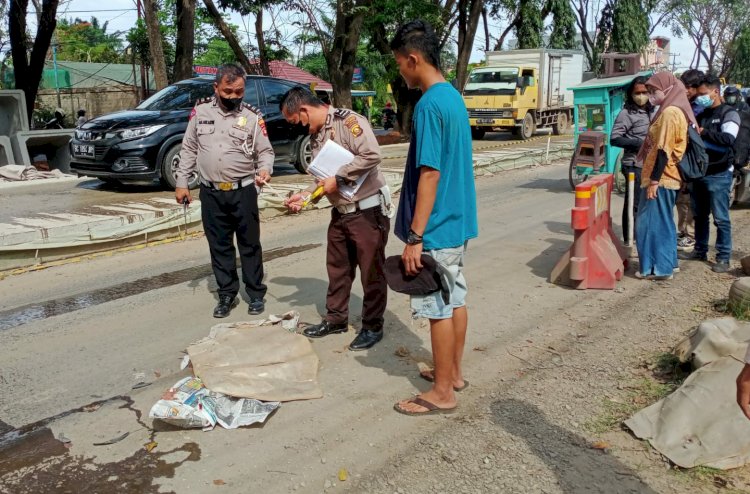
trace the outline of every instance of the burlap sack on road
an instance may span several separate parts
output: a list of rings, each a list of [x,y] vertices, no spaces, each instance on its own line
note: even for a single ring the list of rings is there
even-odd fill
[[[694,371],[675,392],[633,416],[624,423],[639,438],[648,440],[651,445],[677,465],[684,468],[704,466],[720,469],[737,468],[750,462],[750,424],[736,403],[736,378],[744,365],[743,360],[750,332],[750,324],[739,322],[731,318],[704,321],[694,333],[676,348],[675,353],[683,362],[690,361],[698,370]]]
[[[272,322],[273,317],[265,320],[222,324],[213,327],[210,336],[188,347],[187,351],[196,376],[200,378],[208,389],[234,397],[251,398],[263,401],[288,401],[321,398],[323,394],[317,379],[319,360],[307,338],[301,335],[284,330],[278,315],[276,323]],[[293,324],[299,319],[297,314]]]
[[[688,337],[676,346],[674,353],[682,362],[690,362],[695,370],[722,357],[731,355],[742,361],[745,354],[748,340],[750,340],[750,322],[741,322],[731,317],[715,319],[707,320],[700,324],[696,330]]]

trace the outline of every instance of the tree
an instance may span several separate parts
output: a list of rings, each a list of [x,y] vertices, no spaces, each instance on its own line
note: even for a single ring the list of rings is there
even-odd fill
[[[458,53],[456,67],[456,79],[458,87],[463,88],[468,77],[468,65],[473,48],[476,32],[478,28],[479,19],[483,9],[484,4],[483,0],[459,0],[458,5]]]
[[[257,65],[252,63],[246,55],[235,34],[228,24],[224,20],[221,14],[212,0],[203,0],[209,14],[231,48],[238,62],[248,74],[257,74],[259,71]]]
[[[611,52],[628,53],[643,53],[650,41],[649,32],[649,20],[642,4],[641,0],[617,0],[614,6],[613,13],[613,26],[609,48]]]
[[[158,12],[159,6],[157,0],[144,0],[143,4],[145,23],[148,36],[151,61],[151,65],[154,75],[154,82],[157,90],[161,90],[168,85],[167,66],[164,54],[162,35],[158,17]]]
[[[677,5],[674,14],[673,29],[676,36],[688,35],[696,47],[690,67],[700,67],[702,59],[708,67],[708,71],[724,76],[730,67],[731,59],[731,47],[733,42],[750,20],[750,13],[744,0],[684,0]]]
[[[602,10],[597,27],[595,42],[591,56],[591,63],[590,68],[596,75],[600,75],[603,68],[602,63],[601,54],[608,51],[612,32],[614,28],[614,2],[617,0],[606,0],[605,4]]]
[[[540,6],[537,0],[519,0],[518,20],[516,26],[517,49],[534,49],[542,46],[542,34],[544,18],[542,17]]]
[[[727,74],[730,81],[746,86],[750,85],[750,27],[745,26],[730,47],[730,62],[727,70]]]
[[[102,63],[121,63],[125,60],[122,51],[122,42],[117,34],[108,34],[106,21],[102,26],[96,17],[92,17],[89,22],[79,18],[59,21],[56,30],[56,35],[58,47],[57,58],[61,60]]]
[[[335,107],[352,108],[351,94],[352,78],[356,60],[357,49],[362,32],[365,17],[370,11],[373,0],[337,0],[333,17],[329,18],[326,14],[325,9],[315,0],[294,0],[297,7],[305,14],[321,45],[321,50],[326,59],[329,74],[333,89],[333,100]]]
[[[576,38],[575,15],[570,5],[569,0],[551,0],[550,7],[551,14],[553,18],[552,23],[552,27],[548,45],[549,48],[570,50],[577,49]]]
[[[175,7],[176,27],[177,25],[175,48],[175,57],[173,73],[174,80],[182,80],[192,77],[195,45],[195,25],[196,5],[195,0],[175,0]]]
[[[31,123],[34,108],[34,104],[41,79],[47,54],[56,25],[56,17],[59,0],[43,0],[41,13],[37,27],[37,30],[30,56],[27,55],[27,50],[31,43],[27,35],[26,17],[28,8],[28,0],[13,0],[10,5],[9,18],[9,33],[16,83],[15,88],[24,90],[26,102],[28,119]]]

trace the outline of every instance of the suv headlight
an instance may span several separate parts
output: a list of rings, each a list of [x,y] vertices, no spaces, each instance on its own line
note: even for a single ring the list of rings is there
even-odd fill
[[[166,124],[162,124],[160,125],[146,126],[129,129],[124,130],[110,133],[107,134],[107,138],[118,136],[123,140],[130,140],[145,137],[157,131],[166,126]]]

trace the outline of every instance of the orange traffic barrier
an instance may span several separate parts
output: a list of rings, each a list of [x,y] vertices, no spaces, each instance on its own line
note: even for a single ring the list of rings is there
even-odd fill
[[[611,196],[614,185],[614,177],[611,173],[596,176],[576,186],[575,197],[575,206],[572,210],[572,227],[574,231],[574,241],[569,251],[565,253],[553,270],[551,276],[551,282],[574,287],[578,289],[614,289],[617,283],[623,276],[627,262],[627,252],[612,230],[612,222],[610,212]]]

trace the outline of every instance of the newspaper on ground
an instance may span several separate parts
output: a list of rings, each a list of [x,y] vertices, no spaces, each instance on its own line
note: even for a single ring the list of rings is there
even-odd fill
[[[162,398],[151,409],[149,417],[183,428],[201,428],[205,430],[212,430],[217,423],[228,430],[257,423],[263,423],[271,413],[280,406],[280,402],[269,402],[265,403],[254,399],[235,398],[208,390],[199,378],[187,377],[178,382],[164,394]]]

